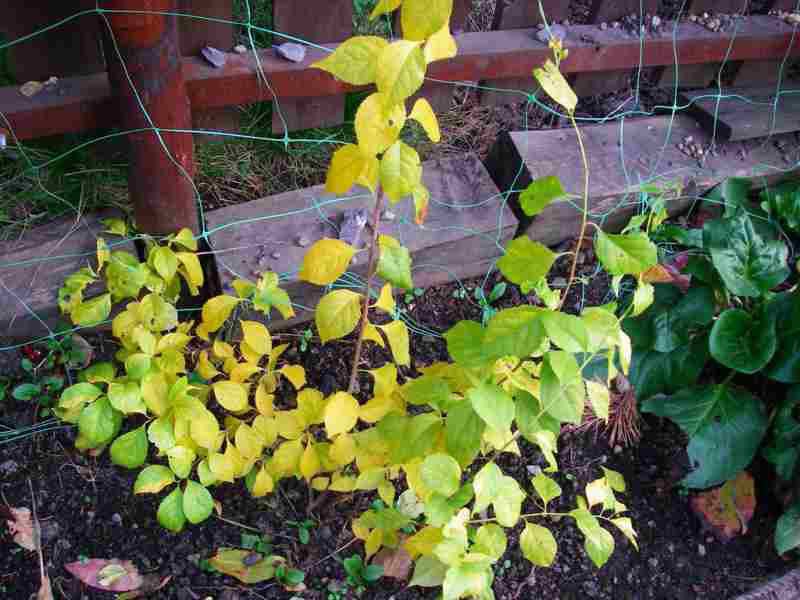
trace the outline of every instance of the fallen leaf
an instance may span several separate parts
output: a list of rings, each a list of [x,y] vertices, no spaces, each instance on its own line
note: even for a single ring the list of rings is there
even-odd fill
[[[65,569],[82,582],[91,587],[107,591],[124,592],[135,590],[141,586],[143,581],[141,576],[133,563],[129,561],[123,561],[116,559],[90,559],[83,561],[78,561],[64,565]]]
[[[49,577],[45,576],[42,578],[41,585],[36,597],[36,600],[54,600],[54,598]]]
[[[259,583],[274,578],[276,565],[284,559],[274,556],[264,556],[258,553],[242,549],[220,548],[215,556],[209,558],[209,564],[217,570],[233,577],[247,584]]]
[[[678,267],[672,264],[658,264],[645,271],[642,275],[642,280],[647,283],[667,283],[675,285],[684,293],[688,292],[691,282],[690,276],[681,273]]]
[[[401,546],[395,549],[384,548],[376,554],[372,561],[372,564],[382,566],[384,570],[384,576],[394,578],[403,581],[407,580],[410,574],[412,563],[411,555]]]
[[[171,576],[162,577],[157,574],[149,574],[142,577],[142,586],[136,590],[119,594],[116,600],[133,600],[137,598],[145,597],[158,591],[165,587],[173,577]]]
[[[23,548],[30,551],[36,551],[39,546],[39,537],[37,529],[32,520],[31,511],[27,508],[17,508],[9,507],[5,512],[8,528],[13,537],[13,541]]]
[[[44,86],[41,82],[37,81],[29,81],[21,86],[19,89],[20,93],[25,97],[30,98],[41,92]]]
[[[722,486],[693,496],[691,500],[692,509],[698,516],[711,530],[720,541],[726,542],[739,535],[743,535],[747,533],[749,523],[753,516],[756,504],[754,484],[752,476],[748,473],[743,471],[734,479],[727,482]]]

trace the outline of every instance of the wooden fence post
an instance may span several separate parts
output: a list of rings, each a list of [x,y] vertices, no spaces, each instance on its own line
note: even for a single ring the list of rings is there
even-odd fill
[[[186,226],[197,233],[199,229],[198,211],[192,179],[195,171],[192,134],[161,132],[159,136],[151,127],[179,130],[191,130],[191,110],[183,75],[176,17],[157,14],[107,13],[114,40],[106,43],[110,81],[117,97],[121,127],[126,130],[149,129],[129,134],[129,190],[138,229],[151,234],[169,234]],[[106,0],[101,3],[104,9],[142,11],[142,2],[135,0]],[[175,12],[178,0],[148,0],[147,9],[158,12]]]

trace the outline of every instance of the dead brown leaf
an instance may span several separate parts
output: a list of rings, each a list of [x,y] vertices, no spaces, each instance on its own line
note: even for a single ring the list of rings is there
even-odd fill
[[[384,548],[376,554],[371,563],[382,566],[384,570],[384,576],[394,578],[403,581],[407,580],[410,574],[412,563],[411,555],[401,546],[395,549]]]
[[[9,507],[6,512],[7,521],[7,525],[15,543],[27,550],[32,551],[37,551],[39,547],[39,536],[33,521],[30,509]]]
[[[141,587],[133,591],[121,593],[117,596],[117,600],[132,600],[145,597],[158,591],[165,587],[173,577],[171,576],[162,577],[156,574],[143,575]]]

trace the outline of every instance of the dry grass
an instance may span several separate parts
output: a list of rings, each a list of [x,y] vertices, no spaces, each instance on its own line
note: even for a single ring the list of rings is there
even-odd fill
[[[597,417],[591,407],[587,404],[581,425],[570,427],[573,431],[581,433],[589,431],[594,432],[595,436],[604,435],[611,447],[618,445],[625,447],[633,446],[638,443],[641,437],[640,418],[636,397],[630,384],[621,374],[616,381],[616,390],[612,390],[609,411],[609,419],[605,421]]]

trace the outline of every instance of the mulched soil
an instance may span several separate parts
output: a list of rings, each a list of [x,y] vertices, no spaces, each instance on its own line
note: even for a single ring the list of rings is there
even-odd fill
[[[305,513],[313,500],[302,482],[284,480],[276,493],[262,500],[251,499],[240,483],[215,490],[227,522],[215,518],[174,535],[158,527],[155,518],[156,499],[130,494],[135,474],[113,466],[105,456],[97,460],[80,455],[72,449],[74,433],[68,430],[0,447],[0,492],[9,506],[31,506],[30,481],[42,523],[45,561],[58,597],[70,600],[109,599],[110,594],[82,587],[62,567],[80,556],[131,559],[143,572],[174,576],[169,585],[154,597],[173,600],[289,598],[293,596],[272,582],[248,588],[223,575],[205,572],[197,565],[221,546],[238,546],[243,529],[234,523],[256,528],[273,539],[274,551],[305,572],[309,590],[296,596],[312,600],[326,600],[330,589],[340,588],[346,575],[333,553],[352,540],[348,521],[368,507],[373,497],[370,493],[339,496],[315,503],[311,515]],[[639,552],[614,531],[617,548],[609,563],[598,571],[584,554],[582,537],[570,522],[545,523],[556,535],[560,550],[552,569],[532,569],[517,549],[518,530],[510,535],[509,551],[498,563],[494,588],[498,599],[555,598],[656,599],[731,598],[786,570],[786,564],[773,552],[772,533],[778,509],[771,497],[768,477],[754,473],[759,486],[757,510],[748,534],[723,545],[701,528],[678,484],[687,463],[684,436],[671,423],[646,416],[641,422],[642,441],[633,447],[610,446],[602,434],[586,429],[565,433],[560,440],[558,481],[563,488],[565,501],[556,501],[556,509],[570,510],[586,483],[599,476],[601,464],[623,473],[630,489],[622,496],[640,536]],[[456,284],[428,290],[405,306],[413,318],[433,331],[444,331],[463,318],[480,319],[482,309],[471,300],[474,287],[484,281],[465,282],[469,299],[456,299]],[[310,384],[329,390],[345,387],[352,345],[345,344],[311,345],[305,353],[293,346],[287,357],[306,366]],[[34,554],[21,550],[5,535],[0,542],[0,597],[21,599],[37,592],[38,562]],[[571,293],[568,305],[578,311],[579,303],[598,304],[607,301],[608,279],[590,276],[596,271],[591,251],[586,251],[579,272],[589,283]],[[379,600],[407,600],[436,597],[433,591],[407,587],[393,580],[383,579],[361,597]],[[538,450],[523,442],[521,456],[502,455],[502,469],[524,483],[532,471],[546,463]],[[413,336],[413,365],[402,374],[411,375],[418,367],[446,358],[445,343],[437,336]],[[315,519],[309,545],[301,545],[287,520]],[[498,304],[499,308],[533,300],[511,285]],[[374,349],[365,356],[366,366],[379,366],[389,358],[381,349]],[[557,286],[569,268],[564,258],[555,266],[552,283]],[[342,551],[341,558],[363,551],[359,542]],[[366,376],[361,381],[362,399],[371,384]]]

